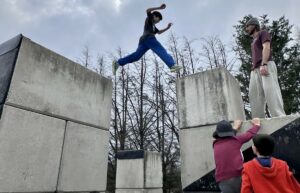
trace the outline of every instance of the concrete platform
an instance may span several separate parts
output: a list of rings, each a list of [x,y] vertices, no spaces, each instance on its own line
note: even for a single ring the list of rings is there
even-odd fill
[[[245,121],[244,108],[238,81],[226,70],[222,68],[210,70],[185,77],[177,80],[177,94],[180,128],[181,166],[181,175],[182,187],[184,191],[193,192],[200,192],[208,187],[207,182],[214,186],[214,176],[212,173],[215,167],[213,152],[213,139],[212,135],[215,130],[217,123],[222,120],[232,121],[237,119],[244,120],[241,132],[245,132],[251,125],[249,121]],[[288,116],[262,120],[260,133],[273,134],[282,128],[285,129],[299,119],[299,115],[292,115]],[[252,145],[251,141],[243,146],[242,150],[245,150]],[[205,177],[208,181],[202,180]]]
[[[4,106],[3,113],[0,122],[0,192],[41,192],[56,191],[58,173],[59,169],[61,153],[63,142],[66,121],[23,110],[8,106]]]
[[[108,149],[108,131],[110,124],[110,116],[112,100],[112,81],[99,75],[64,57],[40,45],[21,35],[14,38],[0,45],[0,193],[23,193],[52,192],[58,191],[65,192],[84,192],[97,191],[104,192],[106,188]]]
[[[140,190],[136,189],[118,189],[117,188],[116,193],[163,193],[162,189],[144,189]]]
[[[80,65],[36,43],[23,36],[21,43],[7,98],[6,103],[19,107],[45,113],[54,116],[59,116],[67,120],[77,121],[108,129],[110,121],[110,111],[106,110],[111,108],[111,104],[112,84],[111,80],[104,78]]]
[[[68,192],[69,191],[106,191],[106,183],[108,155],[108,132],[103,130],[70,122],[67,123],[61,163],[61,168],[59,176],[58,185],[58,191]]]
[[[245,120],[245,116],[242,99],[240,93],[240,89],[238,81],[224,68],[217,68],[219,69],[210,70],[187,76],[183,78],[177,79],[176,86],[177,84],[177,95],[179,119],[179,128],[184,128],[197,127],[197,126],[213,124],[224,119],[231,120],[238,119]]]
[[[116,188],[116,193],[125,193],[129,192],[138,193],[142,192],[143,193],[161,193],[163,185],[162,184],[162,167],[161,154],[157,152],[151,152],[140,150],[135,151],[122,151],[118,153],[117,158]]]

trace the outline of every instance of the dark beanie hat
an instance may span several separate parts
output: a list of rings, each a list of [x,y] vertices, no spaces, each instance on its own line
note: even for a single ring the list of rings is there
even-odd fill
[[[253,25],[260,26],[258,19],[254,17],[253,17],[249,19],[246,24],[246,27],[250,25]]]
[[[217,130],[213,133],[213,137],[222,137],[220,138],[224,137],[228,137],[235,136],[235,131],[232,127],[232,125],[227,121],[223,120],[219,122],[218,123],[216,129]]]

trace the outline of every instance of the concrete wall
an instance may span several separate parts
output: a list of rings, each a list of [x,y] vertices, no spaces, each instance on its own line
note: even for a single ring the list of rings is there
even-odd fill
[[[110,121],[112,82],[85,68],[41,46],[22,36],[18,55],[12,56],[17,57],[11,80],[7,85],[9,85],[8,95],[5,99],[4,108],[0,120],[0,193],[5,192],[48,192],[61,191],[78,192],[99,191],[104,192],[106,188],[108,146],[108,132]]]
[[[104,191],[106,186],[107,161],[108,149],[108,132],[104,130],[99,129],[74,123],[69,121],[67,124],[64,144],[61,165],[62,166],[60,171],[58,189],[60,191],[73,191],[74,189],[78,191],[89,191],[100,190]]]
[[[210,70],[185,77],[177,80],[177,96],[179,117],[180,135],[181,156],[182,166],[181,170],[182,186],[184,188],[206,173],[214,168],[212,149],[212,140],[211,135],[216,123],[224,119],[227,120],[233,120],[238,119],[245,120],[242,98],[241,99],[239,84],[235,79],[226,69],[218,68],[219,69]]]
[[[177,95],[179,118],[180,122],[179,124],[180,128],[188,128],[203,125],[213,124],[224,119],[231,120],[238,119],[245,120],[245,116],[244,112],[242,99],[240,95],[240,90],[239,85],[235,78],[226,70],[222,68],[210,70],[185,77],[177,80]]]
[[[116,185],[116,192],[119,193],[162,193],[162,167],[161,154],[157,152],[149,152],[140,150],[138,151],[123,151],[118,154],[117,164]]]
[[[210,70],[182,78],[177,80],[177,94],[180,129],[181,163],[181,173],[182,189],[193,186],[192,184],[213,170],[215,166],[212,143],[213,143],[212,135],[215,130],[217,123],[222,120],[237,120],[235,119],[245,120],[244,110],[239,84],[231,74],[226,70],[222,68]],[[266,133],[270,134],[296,119],[299,118],[299,114],[294,116],[289,116],[262,120],[262,125],[260,133]],[[244,120],[241,132],[245,132],[251,124]],[[243,146],[243,150],[251,146],[251,141]]]
[[[8,106],[4,106],[3,113],[0,122],[0,192],[39,192],[54,191],[56,190],[57,180],[59,169],[61,153],[63,142],[66,121],[23,110]]]
[[[24,37],[22,41],[11,83],[6,103],[15,105],[24,108],[42,112],[54,116],[60,116],[67,120],[74,120],[104,128],[105,129],[109,128],[110,118],[110,111],[107,110],[111,108],[111,98],[112,84],[110,80],[104,78],[80,65],[73,62],[35,43]]]

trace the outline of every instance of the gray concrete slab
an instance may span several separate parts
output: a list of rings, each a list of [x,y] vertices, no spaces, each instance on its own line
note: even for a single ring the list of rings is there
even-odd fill
[[[108,131],[103,130],[70,122],[67,123],[65,138],[58,184],[58,191],[106,191],[107,172],[108,150]]]
[[[157,152],[146,152],[145,161],[145,188],[162,188],[163,186],[163,181],[162,166],[161,153]]]
[[[119,189],[119,191],[126,191],[129,189],[134,189],[137,191],[141,191],[144,189],[162,189],[162,183],[163,179],[162,172],[162,166],[161,153],[157,152],[141,151],[123,151],[118,154],[117,164],[116,183],[116,189]]]
[[[213,153],[213,149],[212,145],[214,138],[213,140],[212,134],[215,130],[216,125],[210,125],[201,127],[189,129],[184,129],[180,131],[181,159],[182,160],[181,175],[182,186],[183,188],[187,186],[200,178],[215,168]],[[266,119],[261,119],[261,129],[259,133],[271,134],[284,126],[300,117],[300,115],[289,115],[289,116]],[[240,132],[244,132],[249,129],[251,125],[250,121],[244,121]],[[250,141],[241,148],[244,150],[252,146],[252,141]]]
[[[116,189],[116,193],[163,193],[163,190],[161,189]]]
[[[31,41],[30,39],[23,37],[18,57],[12,79],[6,103],[12,105],[31,110],[52,115],[65,117],[66,120],[74,120],[94,125],[108,129],[110,122],[110,117],[112,89],[112,81],[99,75],[68,59],[54,52]]]
[[[238,119],[245,120],[245,117],[239,84],[237,80],[226,70],[222,68],[210,70],[191,75],[177,80],[177,95],[179,118],[180,122],[179,127],[181,128],[194,127],[200,125],[214,124],[223,119],[231,120]]]
[[[116,189],[129,189],[127,188],[136,189],[143,189],[144,187],[144,159],[142,158],[140,159],[122,159],[117,161],[116,183]]]
[[[58,119],[22,110],[5,105],[4,107],[2,116],[0,120],[0,192],[54,192],[56,189],[63,139],[65,127],[65,121]]]

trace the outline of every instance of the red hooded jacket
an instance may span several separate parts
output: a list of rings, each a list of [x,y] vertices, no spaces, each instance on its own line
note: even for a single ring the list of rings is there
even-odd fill
[[[300,185],[289,170],[287,163],[279,159],[271,158],[271,168],[261,166],[257,159],[254,159],[244,164],[244,168],[242,174],[242,184],[241,193],[300,193]]]

